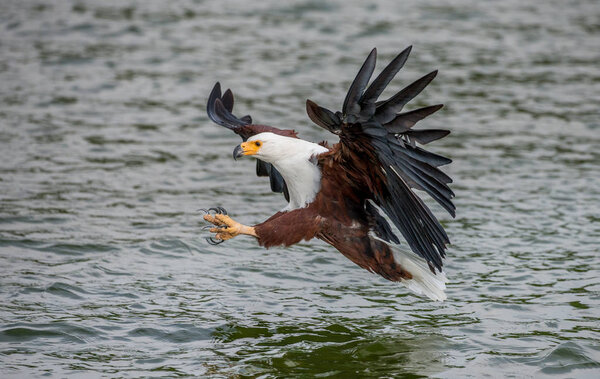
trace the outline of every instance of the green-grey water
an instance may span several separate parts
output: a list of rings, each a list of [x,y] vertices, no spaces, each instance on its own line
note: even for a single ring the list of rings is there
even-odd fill
[[[600,6],[597,1],[440,1],[83,1],[3,0],[0,4],[0,377],[136,377],[173,376],[230,377],[600,377]],[[218,246],[207,245],[198,208],[221,205],[242,223],[257,224],[285,205],[282,196],[270,193],[266,179],[255,177],[251,159],[234,162],[230,154],[240,138],[208,121],[203,106],[216,80],[235,91],[239,115],[250,113],[257,122],[298,130],[305,140],[336,139],[309,121],[303,108],[306,97],[337,110],[348,86],[370,49],[377,46],[382,65],[412,43],[412,57],[390,87],[397,89],[433,69],[440,69],[437,79],[410,107],[441,103],[447,106],[421,126],[452,129],[452,135],[432,145],[432,149],[455,160],[446,170],[453,178],[458,216],[454,220],[429,201],[453,241],[446,264],[449,286],[445,303],[431,303],[357,267],[329,246],[316,241],[264,251],[251,238],[241,237]]]

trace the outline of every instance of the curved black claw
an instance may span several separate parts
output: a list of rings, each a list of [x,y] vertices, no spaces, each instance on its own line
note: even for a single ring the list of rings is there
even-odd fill
[[[222,243],[226,240],[216,240],[212,237],[208,237],[206,238],[205,238],[208,243],[212,245],[217,245]]]
[[[207,214],[211,214],[213,211],[215,215],[216,214],[221,214],[228,215],[228,213],[226,209],[222,207],[212,207],[207,209],[203,208],[197,210],[201,211]],[[205,239],[209,244],[213,245],[217,245],[222,243],[226,240],[219,239],[215,239],[214,237],[206,237]],[[204,227],[200,230],[205,230],[213,228],[217,228],[222,229],[217,225],[218,226],[213,225],[209,225]]]
[[[212,212],[214,212],[216,214],[221,214],[228,215],[228,213],[226,209],[222,207],[212,207],[207,209],[205,208],[201,208],[196,211],[199,212],[203,212],[207,214],[209,214]]]
[[[222,207],[212,207],[208,209],[209,213],[210,211],[214,211],[217,214],[223,214],[227,215],[228,214],[226,210]]]

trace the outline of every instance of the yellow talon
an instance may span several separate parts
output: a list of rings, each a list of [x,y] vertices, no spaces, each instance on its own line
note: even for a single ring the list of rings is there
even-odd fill
[[[253,227],[249,227],[241,224],[235,221],[228,216],[224,214],[217,214],[213,216],[209,214],[205,214],[203,217],[203,219],[218,227],[209,229],[210,232],[215,233],[215,238],[223,240],[227,240],[242,234],[257,236],[255,232]]]

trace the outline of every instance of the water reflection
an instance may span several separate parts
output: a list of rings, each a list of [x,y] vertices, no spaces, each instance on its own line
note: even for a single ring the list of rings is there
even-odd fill
[[[266,374],[287,375],[310,375],[342,377],[350,375],[369,376],[389,375],[394,376],[428,376],[444,371],[446,354],[445,349],[452,345],[450,340],[442,335],[422,330],[417,336],[406,330],[402,331],[396,330],[392,319],[367,319],[363,321],[339,319],[335,322],[316,319],[314,323],[302,323],[290,325],[275,326],[259,322],[254,326],[243,326],[232,323],[216,329],[213,335],[217,343],[217,347],[227,347],[227,358],[232,364],[233,372],[243,375],[262,375]],[[373,325],[386,325],[390,325],[383,329],[373,329]],[[243,367],[239,368],[242,361]]]

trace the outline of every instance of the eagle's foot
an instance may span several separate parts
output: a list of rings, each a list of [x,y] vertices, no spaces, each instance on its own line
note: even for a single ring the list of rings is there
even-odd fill
[[[214,237],[207,238],[207,241],[212,244],[218,244],[242,234],[257,236],[253,227],[246,226],[235,221],[228,216],[226,211],[221,207],[208,209],[210,210],[216,210],[214,216],[210,213],[208,213],[203,216],[204,220],[209,222],[216,226],[216,227],[208,229],[212,233],[216,233]]]

